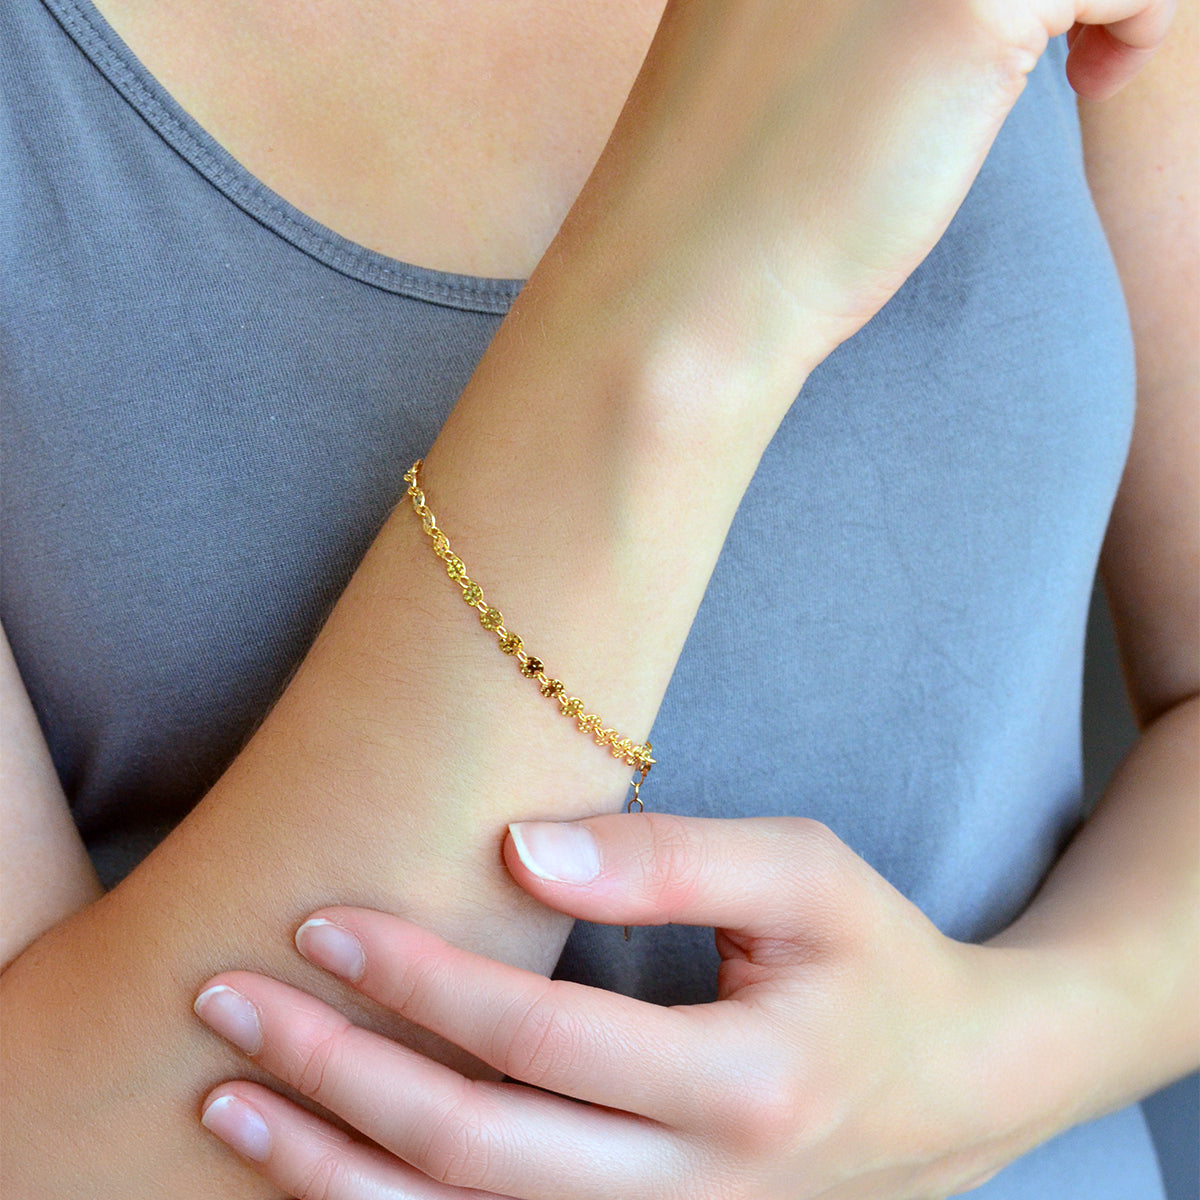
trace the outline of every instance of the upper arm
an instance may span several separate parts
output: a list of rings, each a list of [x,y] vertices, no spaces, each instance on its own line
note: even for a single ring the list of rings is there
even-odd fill
[[[1144,725],[1200,687],[1200,219],[1200,160],[1196,132],[1200,127],[1200,0],[1183,0],[1167,43],[1144,71],[1124,90],[1104,103],[1079,102],[1088,176],[1117,263],[1130,311],[1137,353],[1138,405],[1132,446],[1104,547],[1102,568],[1135,711]]]
[[[101,889],[73,821],[36,717],[5,636],[0,629],[0,864],[0,966],[5,965],[42,932],[101,894]]]

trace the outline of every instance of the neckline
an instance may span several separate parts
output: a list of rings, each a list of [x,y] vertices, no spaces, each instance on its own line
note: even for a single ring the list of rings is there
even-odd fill
[[[389,292],[454,309],[501,315],[507,313],[525,280],[459,274],[416,265],[376,252],[335,232],[287,202],[241,164],[186,112],[142,63],[89,0],[41,0],[58,23],[100,73],[167,144],[213,186],[249,216],[304,253],[343,275]]]

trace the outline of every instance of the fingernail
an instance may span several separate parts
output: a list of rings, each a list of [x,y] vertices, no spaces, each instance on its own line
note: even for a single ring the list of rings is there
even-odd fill
[[[270,1152],[270,1132],[261,1115],[247,1103],[231,1095],[222,1095],[215,1100],[204,1110],[200,1122],[216,1136],[241,1155],[254,1161],[265,1162]]]
[[[594,837],[585,826],[569,823],[539,822],[511,823],[509,830],[516,850],[523,864],[535,875],[545,880],[574,884],[586,884],[594,881],[600,873],[599,853]]]
[[[298,949],[305,958],[319,967],[350,981],[358,981],[365,969],[365,956],[359,940],[347,930],[325,919],[313,918],[308,920],[296,931],[295,940]]]
[[[257,1010],[244,996],[225,985],[216,985],[203,991],[194,1001],[194,1009],[198,1016],[216,1032],[246,1054],[255,1054],[262,1046],[262,1032]]]

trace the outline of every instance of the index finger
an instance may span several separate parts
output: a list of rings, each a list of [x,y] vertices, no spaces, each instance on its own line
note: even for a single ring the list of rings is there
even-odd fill
[[[331,908],[316,913],[296,932],[297,947],[315,965],[337,970],[338,959],[327,952],[342,932],[352,934],[361,948],[361,971],[352,981],[361,993],[456,1045],[510,1077],[579,1100],[640,1115],[676,1129],[703,1127],[712,1111],[712,1079],[728,1077],[750,1054],[740,1030],[744,1014],[736,1004],[666,1008],[568,981],[555,980],[459,949],[435,934],[389,914],[358,908]]]

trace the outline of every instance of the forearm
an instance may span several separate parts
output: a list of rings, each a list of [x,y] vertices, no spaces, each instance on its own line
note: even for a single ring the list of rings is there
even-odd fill
[[[1197,748],[1200,744],[1200,702],[1194,696],[1156,719],[1113,779],[1100,803],[1020,920],[987,945],[1009,951],[997,964],[1016,980],[1011,1020],[1003,1034],[1008,1043],[990,1047],[992,1061],[1010,1063],[1000,1074],[1031,1119],[1061,1128],[1134,1100],[1195,1067],[1198,1042],[1197,1000],[1200,995],[1200,946],[1197,850],[1199,835]]]
[[[473,948],[543,970],[552,965],[566,932],[566,920],[535,905],[509,881],[498,854],[506,821],[532,816],[570,817],[619,807],[631,772],[577,731],[497,649],[440,565],[405,501],[384,528],[298,673],[251,743],[193,814],[120,888],[37,941],[3,976],[9,1092],[5,1117],[7,1195],[104,1195],[258,1196],[262,1186],[211,1142],[196,1123],[198,1100],[214,1082],[246,1069],[195,1023],[189,1005],[201,980],[222,966],[254,966],[350,1007],[290,946],[290,933],[312,907],[337,900],[402,912]],[[529,285],[426,461],[428,500],[473,575],[551,672],[609,723],[639,741],[647,733],[742,490],[779,415],[753,397],[764,416],[733,432],[718,422],[705,434],[703,396],[696,393],[695,428],[684,445],[678,415],[658,420],[659,335],[674,333],[618,311],[575,308],[549,269]],[[718,363],[695,361],[697,376],[718,375]],[[366,1022],[386,1026],[379,1013],[359,1013]],[[562,275],[580,267],[561,257]]]
[[[745,21],[719,4],[672,4],[595,175],[507,320],[427,460],[428,501],[490,601],[569,690],[629,737],[645,737],[747,479],[809,368],[882,306],[946,228],[1033,63],[984,19],[949,22],[854,6],[823,12],[817,37],[806,14],[778,4]],[[504,822],[531,816],[567,818],[618,807],[630,772],[566,723],[495,648],[438,564],[410,511],[399,510],[383,531],[285,695],[248,747],[192,816],[117,891],[37,941],[4,975],[8,1060],[20,1090],[3,1122],[14,1148],[5,1170],[53,1169],[50,1186],[10,1186],[6,1195],[88,1195],[255,1196],[255,1184],[196,1128],[197,1102],[211,1083],[246,1069],[194,1023],[188,1009],[197,987],[219,968],[255,967],[328,997],[329,982],[304,967],[287,942],[297,922],[317,905],[339,901],[395,910],[488,954],[544,968],[554,959],[566,927],[511,887],[498,857]]]

